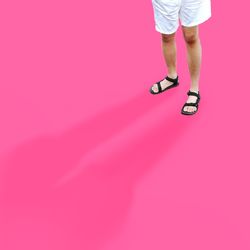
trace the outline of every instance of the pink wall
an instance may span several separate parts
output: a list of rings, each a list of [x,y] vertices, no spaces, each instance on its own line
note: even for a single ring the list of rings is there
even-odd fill
[[[139,250],[185,250],[250,250],[250,230],[249,133],[249,94],[250,86],[248,78],[249,30],[249,1],[243,0],[239,2],[222,0],[212,2],[212,18],[199,28],[203,47],[203,60],[200,86],[201,98],[199,113],[192,117],[181,116],[180,110],[186,99],[190,81],[186,61],[185,47],[180,30],[177,35],[178,49],[178,72],[180,76],[180,86],[161,95],[151,96],[148,90],[152,83],[164,77],[166,70],[160,46],[160,34],[155,31],[151,1],[87,1],[9,0],[0,2],[0,118],[0,249],[7,250]]]

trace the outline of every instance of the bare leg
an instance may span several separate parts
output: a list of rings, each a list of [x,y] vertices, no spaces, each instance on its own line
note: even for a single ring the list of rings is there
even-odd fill
[[[187,49],[188,63],[191,80],[191,84],[190,89],[191,91],[198,92],[199,90],[199,86],[200,68],[201,64],[202,50],[198,32],[198,26],[190,27],[186,27],[182,26],[182,29]],[[196,110],[196,107],[185,107],[184,111],[192,112]],[[189,96],[187,102],[195,102],[197,98],[197,97],[193,96]]]
[[[176,64],[176,48],[175,37],[175,33],[171,34],[161,34],[162,38],[162,49],[164,57],[168,71],[168,75],[169,77],[174,79],[177,77]],[[174,83],[167,81],[169,80],[163,79],[165,80],[161,81],[162,90],[169,86],[173,84]],[[152,88],[154,92],[159,92],[157,84],[154,84]]]

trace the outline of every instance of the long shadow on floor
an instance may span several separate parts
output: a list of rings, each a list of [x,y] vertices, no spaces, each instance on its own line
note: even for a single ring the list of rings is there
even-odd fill
[[[83,169],[71,179],[58,187],[54,185],[66,173],[72,170],[84,155],[113,136],[120,133],[146,113],[162,104],[167,105],[174,97],[173,93],[168,93],[168,97],[164,96],[157,98],[151,96],[145,92],[131,100],[112,109],[97,115],[89,120],[78,125],[56,136],[42,136],[26,142],[11,151],[0,160],[1,167],[4,171],[3,185],[1,199],[4,206],[4,221],[5,241],[6,249],[39,249],[72,249],[76,250],[80,249],[97,250],[109,239],[115,236],[125,221],[132,202],[134,187],[141,177],[149,172],[160,158],[166,155],[186,130],[192,120],[184,118],[178,113],[168,114],[155,126],[147,128],[147,132],[142,137],[132,138],[131,142],[124,146],[114,154],[111,153],[104,158],[97,159]]]

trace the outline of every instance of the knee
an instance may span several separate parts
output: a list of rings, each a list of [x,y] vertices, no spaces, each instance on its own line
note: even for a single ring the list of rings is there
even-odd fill
[[[192,45],[196,43],[199,39],[198,35],[195,33],[185,33],[184,31],[184,37],[185,41],[188,45]]]
[[[169,34],[162,34],[162,42],[165,43],[169,43],[174,41],[175,37],[175,35],[173,34],[167,35]]]

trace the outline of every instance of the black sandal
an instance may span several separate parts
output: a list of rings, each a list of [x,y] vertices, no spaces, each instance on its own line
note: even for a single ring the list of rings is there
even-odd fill
[[[187,115],[191,115],[195,114],[198,110],[198,105],[200,101],[200,95],[198,90],[198,93],[194,92],[193,92],[189,90],[187,94],[188,96],[192,95],[190,96],[196,96],[197,98],[196,102],[194,103],[190,102],[192,103],[188,103],[186,102],[183,106],[181,112],[182,114]],[[196,110],[192,112],[186,111],[183,109],[187,106],[191,106],[196,107]]]
[[[150,93],[154,94],[158,94],[163,92],[167,90],[168,89],[175,87],[177,87],[179,84],[178,80],[178,76],[174,79],[171,78],[167,76],[165,78],[160,81],[155,83],[156,85],[157,83],[158,89],[158,90],[156,93],[152,88],[154,85],[152,85],[150,89]],[[165,79],[169,81],[174,83],[164,89],[162,89],[162,87],[160,83],[160,82],[164,80]]]

